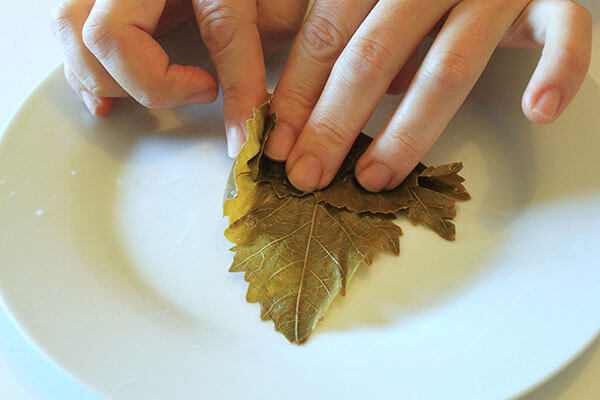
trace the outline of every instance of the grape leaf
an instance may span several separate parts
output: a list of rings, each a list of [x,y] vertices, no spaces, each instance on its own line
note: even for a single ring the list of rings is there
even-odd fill
[[[245,271],[245,278],[249,283],[247,298],[248,302],[259,302],[261,306],[261,319],[273,319],[277,331],[281,331],[292,343],[301,343],[306,340],[334,298],[343,291],[360,264],[371,264],[374,254],[385,250],[398,255],[400,228],[391,222],[392,216],[372,215],[362,215],[317,202],[314,196],[278,198],[273,194],[270,200],[264,202],[251,213],[235,222],[226,232],[227,237],[238,244],[232,249],[236,252],[230,272]]]
[[[397,188],[381,193],[372,193],[362,188],[354,176],[354,168],[356,163],[372,141],[367,135],[360,134],[332,183],[327,187],[313,193],[302,192],[293,187],[286,177],[284,164],[270,160],[265,157],[259,160],[260,168],[257,178],[259,182],[267,182],[271,184],[274,192],[280,199],[290,196],[302,197],[310,194],[314,195],[318,202],[325,202],[330,205],[359,213],[367,212],[376,213],[395,213],[406,210],[408,217],[413,224],[424,224],[447,240],[455,240],[455,225],[448,220],[456,217],[455,201],[471,199],[463,185],[464,179],[458,173],[462,168],[462,163],[455,163],[429,168],[420,163]]]
[[[229,217],[229,222],[232,223],[238,219],[251,212],[252,206],[258,199],[265,195],[265,191],[260,190],[256,190],[257,183],[256,180],[258,172],[256,166],[257,160],[253,165],[252,161],[260,159],[264,148],[263,144],[265,132],[269,132],[264,128],[270,126],[268,113],[269,105],[269,97],[265,103],[253,110],[254,118],[247,121],[248,138],[242,147],[235,161],[229,176],[225,191],[223,211],[225,216]]]
[[[459,200],[465,201],[471,198],[462,183],[465,179],[457,173],[463,168],[462,163],[452,163],[436,167],[428,167],[418,175],[418,181],[419,185],[440,192],[449,197]]]
[[[276,329],[293,343],[301,343],[306,340],[337,294],[344,294],[350,280],[360,265],[371,264],[375,254],[382,252],[399,253],[399,237],[403,232],[393,222],[395,212],[405,211],[412,224],[424,224],[447,240],[455,240],[455,226],[450,220],[456,216],[455,201],[470,198],[458,173],[463,165],[458,163],[429,168],[420,163],[397,189],[380,193],[371,193],[363,189],[354,178],[354,169],[357,161],[373,139],[361,133],[330,185],[325,189],[310,193],[299,191],[290,184],[285,173],[285,165],[263,157],[264,146],[270,130],[275,126],[275,117],[267,115],[268,102],[254,110],[255,117],[247,123],[249,136],[232,169],[225,196],[224,214],[229,217],[229,226],[224,235],[236,245],[231,249],[236,253],[230,271],[243,273],[248,284],[247,301],[261,304],[261,318],[273,320]]]

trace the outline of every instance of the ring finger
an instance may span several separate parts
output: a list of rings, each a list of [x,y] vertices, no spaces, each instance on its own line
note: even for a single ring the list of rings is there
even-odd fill
[[[466,0],[454,7],[423,62],[406,95],[390,121],[357,163],[355,172],[360,183],[368,190],[376,191],[396,188],[431,147],[461,105],[483,71],[493,52],[505,33],[526,6],[529,0],[510,2],[499,0]]]

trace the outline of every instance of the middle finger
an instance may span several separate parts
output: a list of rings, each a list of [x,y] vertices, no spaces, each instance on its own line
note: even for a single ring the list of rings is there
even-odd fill
[[[302,190],[313,190],[325,187],[329,184],[360,131],[364,127],[375,108],[398,72],[422,40],[436,23],[458,0],[442,0],[431,2],[416,0],[399,1],[395,0],[380,0],[352,38],[335,64],[323,91],[307,123],[303,129],[287,160],[288,178],[292,184]]]
[[[377,0],[321,0],[314,5],[291,50],[284,70],[275,91],[271,105],[272,111],[277,114],[277,126],[270,134],[265,151],[268,156],[277,160],[285,160],[307,120],[321,93],[336,60],[360,24],[375,4]]]

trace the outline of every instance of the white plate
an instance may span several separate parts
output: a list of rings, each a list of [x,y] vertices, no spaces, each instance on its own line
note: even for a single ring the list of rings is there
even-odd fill
[[[0,289],[4,304],[33,342],[69,372],[106,397],[121,399],[224,399],[387,398],[502,399],[520,394],[555,373],[590,343],[600,328],[598,240],[600,229],[600,125],[598,77],[588,77],[576,101],[559,123],[547,128],[534,126],[521,117],[519,96],[535,60],[534,54],[515,63],[513,52],[497,53],[484,77],[426,161],[438,164],[462,159],[472,201],[459,204],[457,241],[449,244],[423,228],[411,226],[402,218],[401,257],[378,257],[372,268],[363,268],[353,282],[346,298],[336,301],[306,346],[292,346],[267,322],[260,322],[258,305],[244,302],[246,286],[241,275],[226,272],[232,258],[222,232],[226,223],[221,217],[222,193],[231,162],[225,155],[220,104],[152,113],[130,102],[120,102],[111,118],[92,119],[69,91],[59,71],[52,72],[23,106],[5,134],[0,151]],[[367,130],[374,134],[397,99],[387,98]],[[276,71],[281,64],[281,54],[270,59]]]

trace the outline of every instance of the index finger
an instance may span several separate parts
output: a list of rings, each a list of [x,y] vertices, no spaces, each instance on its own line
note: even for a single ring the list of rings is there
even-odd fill
[[[252,108],[264,101],[267,93],[266,88],[265,68],[261,43],[257,22],[257,1],[243,0],[194,0],[195,12],[202,37],[215,65],[223,93],[224,105],[224,113],[228,142],[228,153],[235,157],[246,137],[245,128],[245,121],[252,117]]]
[[[209,73],[198,67],[170,64],[168,56],[151,35],[155,29],[165,5],[165,0],[154,1],[134,0],[97,0],[83,28],[83,42],[110,74],[130,95],[147,108],[168,108],[188,103],[202,103],[214,101],[217,95],[218,87],[215,78]]]

